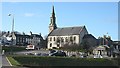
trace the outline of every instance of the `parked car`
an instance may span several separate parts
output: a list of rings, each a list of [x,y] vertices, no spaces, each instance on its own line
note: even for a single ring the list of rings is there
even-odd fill
[[[49,56],[66,56],[66,53],[62,51],[58,51],[53,53]]]
[[[34,55],[39,56],[41,56],[41,53],[34,53]]]
[[[42,52],[40,56],[49,56],[49,54],[43,53]]]
[[[25,53],[25,55],[35,55],[32,53]]]
[[[53,53],[57,51],[52,49],[51,48],[50,53]]]

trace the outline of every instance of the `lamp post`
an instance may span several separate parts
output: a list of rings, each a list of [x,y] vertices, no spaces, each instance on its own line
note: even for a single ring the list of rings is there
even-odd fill
[[[12,29],[11,34],[12,32],[12,37],[11,42],[13,46],[13,41],[14,29],[14,14],[8,14],[8,16],[12,16]]]

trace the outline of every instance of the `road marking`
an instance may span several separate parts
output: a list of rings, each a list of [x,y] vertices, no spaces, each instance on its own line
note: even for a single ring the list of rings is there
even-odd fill
[[[7,57],[6,58],[7,60],[10,65],[11,67],[12,65],[10,61],[9,61]]]

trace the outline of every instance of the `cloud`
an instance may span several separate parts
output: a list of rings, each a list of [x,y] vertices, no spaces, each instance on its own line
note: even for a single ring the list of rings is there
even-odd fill
[[[31,17],[35,15],[34,13],[25,13],[24,15],[27,17]]]

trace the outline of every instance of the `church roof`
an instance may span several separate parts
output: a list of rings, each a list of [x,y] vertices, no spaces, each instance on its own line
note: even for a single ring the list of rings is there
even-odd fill
[[[81,32],[84,27],[85,29],[85,26],[81,26],[77,27],[68,27],[62,28],[58,28],[52,31],[49,35],[50,36],[59,36],[72,35],[77,35],[81,33],[79,32]]]
[[[85,35],[84,35],[83,39],[86,38],[92,38],[97,39],[91,34],[87,34]]]

